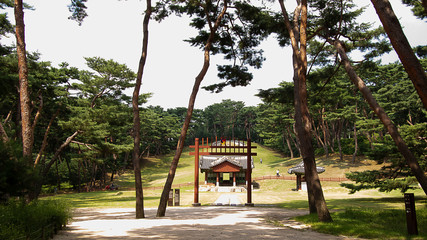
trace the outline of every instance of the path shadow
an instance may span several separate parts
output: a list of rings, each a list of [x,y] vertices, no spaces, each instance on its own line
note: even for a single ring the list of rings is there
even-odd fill
[[[134,219],[134,212],[130,209],[82,209],[76,213],[77,217],[67,230],[59,234],[55,239],[132,239],[311,239],[343,239],[339,237],[321,234],[307,230],[302,231],[284,227],[275,226],[270,222],[279,221],[283,221],[295,216],[308,214],[306,210],[285,209],[262,207],[192,207],[188,208],[172,208],[167,210],[167,216],[163,218],[155,218],[156,209],[146,209],[146,219]]]

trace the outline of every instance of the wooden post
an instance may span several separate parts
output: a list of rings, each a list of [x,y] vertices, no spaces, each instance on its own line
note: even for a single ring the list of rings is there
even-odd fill
[[[180,206],[180,189],[175,189],[174,202],[174,206]]]
[[[236,172],[233,172],[233,187],[237,186],[236,185]]]
[[[247,203],[245,203],[245,206],[254,206],[254,204],[252,202],[252,186],[251,181],[252,183],[251,176],[252,169],[251,164],[251,140],[249,139],[247,139],[247,168],[246,172],[247,178]]]
[[[173,206],[173,189],[171,189],[169,193],[168,202],[168,206]]]
[[[298,191],[302,190],[301,185],[301,175],[297,174],[296,175],[296,191]]]
[[[218,171],[216,174],[216,186],[219,187],[219,177],[220,173]]]
[[[415,207],[415,201],[414,194],[412,193],[405,193],[404,196],[405,208],[407,224],[407,230],[409,235],[418,235],[417,221]]]
[[[195,160],[194,185],[194,203],[191,205],[196,206],[201,206],[201,204],[199,202],[199,139],[197,138],[195,138]]]

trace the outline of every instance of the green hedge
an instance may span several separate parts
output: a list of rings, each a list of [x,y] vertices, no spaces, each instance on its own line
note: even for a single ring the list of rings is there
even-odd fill
[[[71,217],[71,212],[69,206],[62,201],[46,200],[42,201],[34,201],[28,204],[16,201],[11,201],[4,205],[0,205],[0,239],[48,239],[57,230],[65,226],[68,221]]]

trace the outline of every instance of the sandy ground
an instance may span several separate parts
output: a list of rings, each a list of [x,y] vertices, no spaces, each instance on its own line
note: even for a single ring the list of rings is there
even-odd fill
[[[58,233],[53,239],[57,240],[82,239],[237,239],[241,240],[248,239],[332,239],[349,239],[344,237],[340,237],[323,234],[312,231],[304,226],[290,220],[290,217],[307,214],[307,211],[281,209],[277,208],[253,207],[210,206],[206,207],[169,207],[164,218],[156,218],[156,209],[145,209],[145,219],[135,219],[135,209],[119,208],[110,209],[92,208],[83,208],[75,210],[73,221],[63,230]],[[279,227],[273,224],[274,221],[280,221],[285,227]]]

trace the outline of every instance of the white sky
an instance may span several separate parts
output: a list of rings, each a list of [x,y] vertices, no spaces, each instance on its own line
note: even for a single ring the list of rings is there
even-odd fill
[[[142,24],[145,1],[137,0],[88,0],[88,16],[80,27],[76,22],[68,20],[69,12],[67,7],[71,0],[27,0],[26,2],[35,7],[35,11],[25,11],[25,18],[27,51],[39,51],[43,61],[51,61],[53,66],[57,66],[60,62],[67,62],[72,66],[82,69],[87,69],[84,58],[97,56],[126,64],[131,69],[136,72],[142,48]],[[149,44],[148,57],[143,78],[141,93],[152,92],[153,96],[149,99],[148,105],[159,105],[164,108],[187,107],[190,93],[196,76],[199,72],[203,62],[203,52],[183,41],[196,33],[184,18],[173,17],[158,23],[151,19],[149,27]],[[227,87],[221,94],[213,94],[201,89],[198,94],[195,107],[201,109],[225,99],[245,102],[246,106],[254,106],[262,102],[255,95],[259,89],[266,89],[276,87],[281,81],[290,80],[292,76],[291,53],[291,48],[280,48],[272,37],[262,45],[266,59],[262,68],[253,71],[254,78],[248,87]],[[401,0],[390,0],[396,13],[404,27],[404,31],[412,46],[427,44],[427,25],[425,21],[419,20],[412,16],[410,9],[401,5]],[[222,56],[213,56],[211,60],[211,66],[201,86],[211,85],[217,81],[216,65],[222,61]],[[380,22],[369,0],[359,0],[360,4],[369,6],[363,18],[371,22]],[[398,60],[394,53],[386,57],[387,61]],[[13,10],[9,15],[10,20],[14,21]],[[14,41],[13,35],[8,41]],[[295,2],[289,0],[285,2]]]

